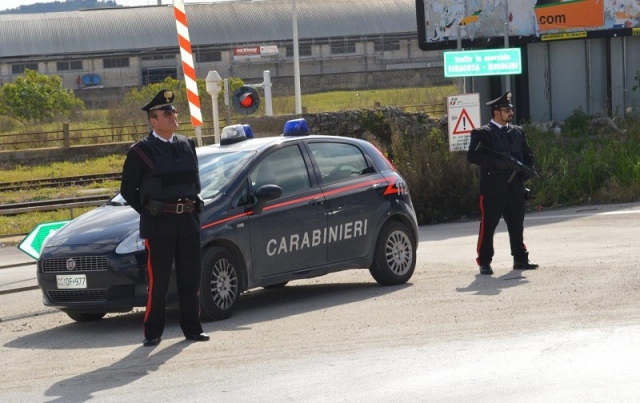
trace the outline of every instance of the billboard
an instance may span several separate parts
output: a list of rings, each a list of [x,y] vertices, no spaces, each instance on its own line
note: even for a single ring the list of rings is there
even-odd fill
[[[424,50],[449,49],[456,48],[459,36],[463,47],[486,47],[501,46],[504,42],[504,36],[507,31],[511,42],[516,44],[539,41],[612,36],[630,36],[637,32],[640,27],[640,0],[416,0],[416,13],[420,48]]]

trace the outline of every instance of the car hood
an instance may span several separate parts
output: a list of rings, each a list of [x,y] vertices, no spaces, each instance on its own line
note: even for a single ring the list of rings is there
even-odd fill
[[[103,244],[112,244],[116,245],[122,241],[125,237],[133,231],[139,229],[139,214],[132,208],[128,206],[112,206],[108,205],[97,208],[86,213],[75,219],[57,231],[47,243],[47,247],[53,246],[70,245]]]

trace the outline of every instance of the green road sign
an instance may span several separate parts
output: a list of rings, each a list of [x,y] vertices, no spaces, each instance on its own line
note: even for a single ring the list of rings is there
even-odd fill
[[[521,52],[520,48],[505,48],[503,49],[477,50],[467,51],[455,51],[443,52],[444,56],[444,69],[446,78],[497,75],[507,75],[522,74]]]
[[[39,224],[28,234],[18,246],[19,249],[35,259],[39,258],[41,248],[46,238],[60,228],[67,224],[70,220],[60,221]]]

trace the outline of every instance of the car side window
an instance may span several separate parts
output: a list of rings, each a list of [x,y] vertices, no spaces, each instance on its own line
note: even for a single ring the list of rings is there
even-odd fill
[[[351,144],[332,142],[323,143],[317,142],[312,142],[309,146],[319,168],[324,184],[328,184],[374,172],[359,148]]]
[[[255,168],[250,175],[250,179],[254,190],[266,184],[274,184],[280,186],[283,190],[283,196],[309,189],[311,186],[305,162],[301,152],[297,145],[292,145],[275,151],[262,160]]]
[[[244,207],[251,205],[256,202],[253,196],[249,191],[249,186],[245,179],[244,184],[236,194],[233,199],[231,205],[233,208]]]

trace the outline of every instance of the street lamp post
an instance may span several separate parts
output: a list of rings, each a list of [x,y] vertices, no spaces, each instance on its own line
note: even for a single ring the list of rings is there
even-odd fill
[[[218,107],[218,95],[222,88],[222,80],[220,76],[217,71],[212,70],[207,74],[206,81],[206,88],[207,92],[211,95],[212,99],[213,120],[214,128],[215,143],[218,144],[220,143],[220,137],[219,118],[218,116],[219,112]]]
[[[302,113],[301,93],[300,84],[299,52],[298,37],[297,11],[296,8],[296,0],[292,0],[293,12],[293,40],[294,62],[294,79],[295,101],[295,113],[299,115]]]

